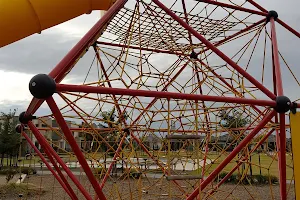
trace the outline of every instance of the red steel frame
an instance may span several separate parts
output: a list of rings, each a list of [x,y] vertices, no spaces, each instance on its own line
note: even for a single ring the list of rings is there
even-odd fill
[[[60,175],[60,178],[57,174],[52,168],[48,162],[47,162],[45,158],[35,145],[33,143],[26,133],[23,130],[22,132],[22,136],[26,139],[29,144],[34,150],[41,159],[44,162],[48,169],[54,176],[71,198],[75,200],[78,199],[76,195],[72,189],[63,175],[61,177],[61,171],[56,168],[57,166],[55,162],[53,162],[52,163],[53,159],[50,159],[51,162],[54,167],[55,167],[57,171]],[[52,158],[51,155],[50,158]]]
[[[265,87],[217,48],[217,46],[253,28],[267,20],[263,19],[225,39],[213,44],[207,40],[173,12],[158,0],[151,0],[158,6],[186,29],[190,35],[194,36],[207,46],[207,50],[211,50],[242,75],[271,99],[269,100],[258,100],[242,98],[228,97],[224,97],[165,92],[165,88],[161,92],[155,91],[148,91],[127,89],[98,87],[73,85],[67,85],[59,84],[76,63],[79,57],[83,55],[86,49],[94,43],[106,25],[125,4],[128,0],[118,0],[109,10],[62,60],[49,74],[56,82],[56,88],[57,92],[78,92],[136,96],[154,97],[154,99],[147,108],[149,109],[158,98],[179,99],[202,101],[228,102],[232,103],[247,104],[251,105],[258,110],[255,106],[263,106],[276,107],[275,97],[284,95],[283,91],[276,32],[274,18],[270,18],[272,50],[274,82],[274,93]],[[187,196],[188,200],[194,199],[198,195],[199,191],[204,189],[217,175],[255,136],[263,127],[274,118],[276,123],[279,115],[280,129],[277,140],[279,143],[279,151],[278,155],[280,174],[280,192],[282,200],[286,199],[286,148],[285,113],[278,114],[274,109],[267,114],[265,114],[262,120],[237,146],[206,179],[202,180],[200,186]],[[28,125],[38,141],[45,150],[45,152],[58,173],[56,173],[46,161],[45,158],[33,144],[24,131],[22,134],[44,162],[67,193],[73,199],[78,199],[56,163],[58,162],[85,197],[87,200],[92,198],[49,144],[33,123],[29,121]],[[65,136],[73,150],[92,185],[99,199],[106,199],[102,191],[105,182],[111,169],[111,165],[101,184],[97,182],[73,136],[53,98],[49,97],[46,101]],[[242,11],[263,16],[267,16],[269,12],[252,0],[247,1],[261,11],[257,11],[210,0],[201,0],[201,2]],[[184,55],[180,53],[153,49],[141,48],[103,42],[96,42],[100,44],[131,48],[162,53]],[[26,116],[34,114],[44,101],[34,98],[30,104],[26,112]],[[279,19],[276,21],[300,39],[300,33],[296,31]],[[155,160],[149,151],[144,147],[142,143],[134,134],[130,134],[146,152],[149,156]],[[217,187],[223,183],[238,167],[246,157],[244,157],[230,173],[221,180]],[[187,64],[187,62],[178,73],[165,85],[166,89],[183,70]],[[274,130],[273,128],[252,150],[253,152]],[[114,160],[118,155],[125,137],[124,135],[114,157]],[[212,70],[217,77],[229,87],[228,82]],[[139,116],[131,126],[139,120]],[[167,173],[165,169],[161,166],[162,170]],[[249,130],[253,129],[249,125]]]

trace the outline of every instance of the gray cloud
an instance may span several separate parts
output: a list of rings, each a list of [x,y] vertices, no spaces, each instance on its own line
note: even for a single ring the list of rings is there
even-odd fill
[[[35,35],[0,49],[0,69],[7,71],[12,71],[26,73],[30,74],[45,73],[49,73],[55,66],[78,40],[77,38],[71,37],[69,38],[61,34],[57,33],[52,33],[54,34]]]

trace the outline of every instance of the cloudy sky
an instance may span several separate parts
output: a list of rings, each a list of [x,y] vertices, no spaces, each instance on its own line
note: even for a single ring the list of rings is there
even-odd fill
[[[0,110],[5,112],[12,108],[16,108],[20,111],[25,110],[29,103],[32,97],[28,90],[28,83],[32,76],[39,73],[48,73],[95,23],[100,17],[100,11],[95,11],[88,15],[83,15],[77,18],[59,25],[53,28],[43,31],[42,34],[36,34],[17,42],[4,47],[0,49]],[[300,16],[299,12],[300,2],[296,0],[283,1],[281,0],[257,0],[262,6],[269,10],[274,9],[279,13],[279,17],[300,32],[300,23],[299,25]],[[299,42],[293,42],[299,40],[287,31],[281,30],[279,36],[279,42],[284,47],[285,55],[289,55],[288,60],[292,63],[299,63],[297,55],[299,55]]]

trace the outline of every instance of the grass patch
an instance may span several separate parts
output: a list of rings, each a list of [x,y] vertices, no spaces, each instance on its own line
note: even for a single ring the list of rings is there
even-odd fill
[[[0,188],[0,195],[1,199],[9,198],[14,197],[12,198],[16,199],[22,195],[23,197],[27,196],[32,196],[44,194],[47,191],[42,188],[40,188],[35,185],[31,184],[21,184],[9,183],[11,184],[1,185]]]
[[[260,163],[259,160],[259,154],[255,154],[251,156],[252,175],[267,175],[271,177],[279,177],[278,161],[271,156],[264,154],[260,154]],[[206,165],[205,176],[207,176],[227,157],[228,153],[225,153],[221,155],[212,154],[207,157],[213,161],[210,165]],[[292,157],[288,154],[286,158],[287,160],[287,168],[286,172],[288,181],[293,179],[293,174],[292,161]],[[227,173],[231,171],[236,165],[237,164],[236,162],[237,158],[232,161],[226,165],[222,172]],[[246,174],[250,174],[250,164],[245,162],[244,167],[245,165]],[[195,175],[202,174],[202,168],[193,171],[192,174]],[[237,171],[241,171],[239,172],[242,173],[242,164]]]

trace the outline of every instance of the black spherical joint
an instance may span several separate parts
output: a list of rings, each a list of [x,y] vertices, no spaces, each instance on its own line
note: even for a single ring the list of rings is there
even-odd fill
[[[27,116],[25,116],[25,113],[27,112],[22,112],[22,114],[21,112],[19,116],[19,120],[22,124],[26,124],[33,119],[36,119],[36,117],[31,115]]]
[[[276,99],[276,105],[275,110],[279,113],[283,113],[287,112],[291,109],[292,103],[288,97],[284,96],[277,96]]]
[[[190,58],[193,59],[197,59],[197,55],[195,51],[192,51],[190,55]]]
[[[27,124],[29,120],[26,118],[25,117],[25,112],[21,112],[23,113],[20,113],[19,117],[19,121],[23,124]]]
[[[37,74],[39,75],[35,75],[30,81],[29,85],[29,89],[32,95],[36,98],[41,99],[45,99],[52,96],[55,92],[56,88],[56,84],[53,78],[45,74]]]
[[[270,12],[269,10],[267,17],[267,21],[269,22],[271,18],[274,18],[275,22],[276,21],[278,17],[278,13],[276,11],[272,10]]]
[[[16,125],[15,129],[17,133],[21,133],[23,128],[23,125],[21,124],[17,124],[19,125]]]

